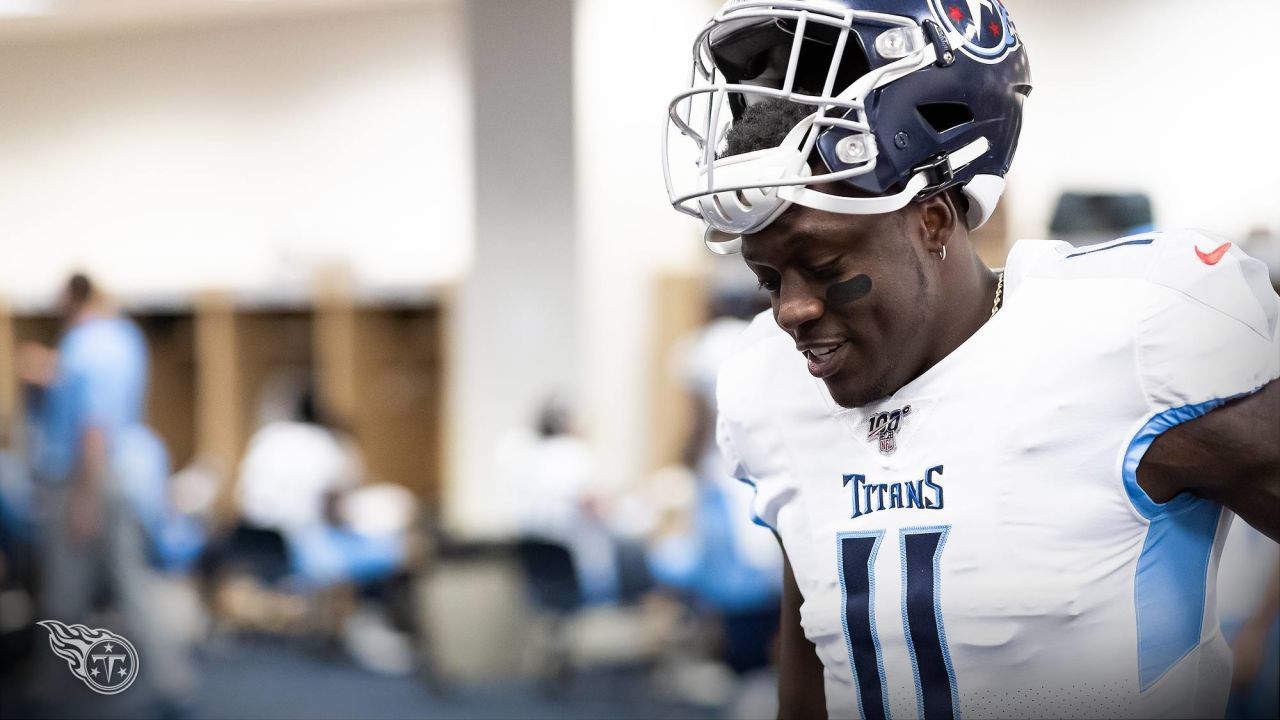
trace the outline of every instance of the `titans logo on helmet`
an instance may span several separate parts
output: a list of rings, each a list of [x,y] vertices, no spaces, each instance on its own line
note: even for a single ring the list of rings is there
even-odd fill
[[[957,35],[962,39],[960,49],[975,59],[990,62],[998,61],[1019,45],[1016,33],[1009,20],[1007,12],[1000,0],[930,0],[931,5],[939,20],[952,36]]]

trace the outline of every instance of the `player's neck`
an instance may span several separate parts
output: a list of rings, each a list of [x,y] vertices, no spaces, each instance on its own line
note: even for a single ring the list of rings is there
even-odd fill
[[[965,253],[967,260],[957,257],[956,262],[942,273],[941,284],[941,311],[936,317],[931,335],[936,339],[926,357],[925,371],[929,369],[956,350],[993,317],[993,307],[998,281],[997,274],[991,270],[974,254]]]

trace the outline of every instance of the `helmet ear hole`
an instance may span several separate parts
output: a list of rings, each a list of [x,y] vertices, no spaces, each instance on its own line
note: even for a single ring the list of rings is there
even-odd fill
[[[967,104],[954,102],[939,102],[924,104],[917,106],[917,111],[924,120],[936,133],[940,134],[974,121],[974,115]]]

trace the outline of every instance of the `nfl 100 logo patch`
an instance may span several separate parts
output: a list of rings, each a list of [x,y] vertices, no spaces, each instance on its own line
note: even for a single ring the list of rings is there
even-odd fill
[[[867,441],[878,440],[879,451],[885,455],[892,455],[897,450],[897,442],[896,435],[905,419],[911,414],[912,408],[909,404],[902,408],[873,414],[867,421]]]

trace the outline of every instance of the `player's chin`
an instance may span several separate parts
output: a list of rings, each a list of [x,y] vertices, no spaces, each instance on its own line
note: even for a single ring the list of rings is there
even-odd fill
[[[885,396],[884,386],[875,370],[865,365],[852,368],[845,368],[823,379],[832,398],[837,404],[845,408],[859,407],[880,399]]]

